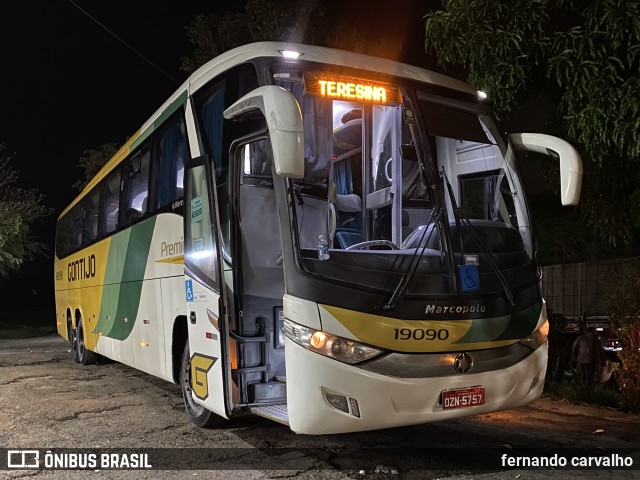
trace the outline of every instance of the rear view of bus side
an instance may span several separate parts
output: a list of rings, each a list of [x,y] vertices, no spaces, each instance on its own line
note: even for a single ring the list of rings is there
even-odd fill
[[[560,162],[562,202],[569,205],[579,200],[582,166],[576,150],[558,138],[537,134],[505,135],[494,119],[482,94],[464,83],[416,67],[364,55],[311,46],[264,42],[238,47],[210,61],[191,76],[104,167],[59,218],[56,239],[55,279],[57,331],[72,344],[75,361],[90,365],[104,356],[181,385],[187,414],[198,426],[214,426],[247,409],[307,434],[341,433],[416,424],[515,407],[533,401],[542,392],[547,358],[547,323],[530,215],[514,151],[538,151]]]

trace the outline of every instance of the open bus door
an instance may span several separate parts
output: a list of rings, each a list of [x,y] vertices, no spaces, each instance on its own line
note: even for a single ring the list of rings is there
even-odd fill
[[[209,158],[205,155],[191,160],[185,167],[185,198],[184,202],[185,246],[185,293],[187,305],[188,349],[182,362],[181,381],[186,410],[193,422],[200,426],[210,426],[220,422],[224,418],[228,418],[233,407],[230,386],[229,342],[224,283],[222,272],[220,241],[217,228],[219,224],[215,183]]]
[[[185,167],[184,227],[185,231],[185,291],[187,306],[188,348],[182,362],[181,381],[187,412],[194,423],[199,426],[212,426],[230,417],[233,409],[233,395],[232,367],[238,373],[240,369],[235,364],[237,359],[230,354],[230,330],[223,270],[223,259],[219,229],[219,210],[217,206],[215,178],[209,157],[203,156],[191,160]],[[268,128],[275,169],[278,176],[300,178],[304,172],[302,119],[299,106],[294,97],[284,89],[274,86],[262,86],[242,97],[224,112],[225,118],[240,120],[247,114],[259,111],[264,115]]]

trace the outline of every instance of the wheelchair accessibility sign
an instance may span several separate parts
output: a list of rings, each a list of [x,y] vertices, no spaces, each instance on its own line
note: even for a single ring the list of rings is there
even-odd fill
[[[195,292],[194,289],[193,280],[189,279],[185,281],[185,293],[187,302],[199,302],[206,301],[206,293],[201,291],[202,292]]]
[[[188,302],[192,302],[194,301],[193,288],[193,284],[192,280],[186,280],[185,282],[186,296],[186,301]]]

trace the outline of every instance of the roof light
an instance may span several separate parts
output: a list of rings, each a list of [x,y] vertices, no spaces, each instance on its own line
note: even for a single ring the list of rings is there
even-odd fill
[[[479,100],[485,100],[487,98],[487,94],[484,92],[479,90],[478,92],[477,90],[477,95]]]
[[[301,53],[296,51],[286,50],[279,50],[280,53],[287,59],[294,60],[298,59],[301,55]]]

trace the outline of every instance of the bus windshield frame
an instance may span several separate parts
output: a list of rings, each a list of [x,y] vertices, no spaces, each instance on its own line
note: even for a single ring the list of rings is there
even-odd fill
[[[298,271],[305,275],[350,288],[390,295],[409,274],[405,294],[414,298],[481,293],[502,293],[504,289],[499,280],[501,274],[516,288],[534,285],[540,277],[534,254],[535,247],[527,206],[514,156],[486,106],[471,95],[448,91],[413,81],[343,69],[333,72],[331,65],[274,63],[269,71],[275,84],[289,90],[300,103],[305,127],[305,179],[287,180],[289,200],[289,219]],[[444,158],[447,145],[457,141],[475,145],[484,158],[489,152],[493,158],[489,166],[459,175]],[[466,291],[459,267],[473,262],[478,270],[480,287]],[[353,98],[366,89],[386,88],[386,96],[376,99]],[[473,237],[465,225],[456,225],[455,209],[466,214],[475,231]],[[320,260],[318,251],[321,234],[329,243],[329,260]],[[365,167],[359,171],[352,165],[350,173],[342,166],[359,157]],[[454,203],[446,192],[446,176],[455,184]],[[443,113],[450,113],[439,129],[433,119],[443,118]],[[496,206],[491,210],[485,197],[492,197]],[[499,245],[489,239],[498,235]],[[508,242],[518,247],[510,252]]]

